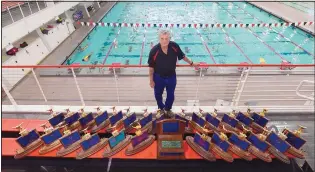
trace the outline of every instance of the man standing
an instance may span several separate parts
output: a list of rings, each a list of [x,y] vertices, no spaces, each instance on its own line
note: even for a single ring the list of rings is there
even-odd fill
[[[154,88],[154,92],[155,98],[157,102],[158,108],[164,111],[164,114],[168,117],[173,117],[173,112],[171,111],[173,103],[175,98],[174,94],[177,82],[176,77],[176,72],[175,72],[177,60],[183,60],[189,64],[193,66],[197,66],[199,64],[196,64],[188,58],[184,54],[178,44],[170,40],[170,32],[166,30],[159,31],[159,43],[152,48],[150,52],[148,62],[149,66],[150,88]],[[166,87],[167,96],[165,104],[163,102],[162,95]]]

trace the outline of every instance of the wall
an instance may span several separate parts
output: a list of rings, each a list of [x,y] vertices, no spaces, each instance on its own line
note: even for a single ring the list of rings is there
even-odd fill
[[[52,6],[48,6],[48,7],[40,11],[22,19],[12,24],[7,26],[2,29],[2,48],[3,48],[9,45],[18,40],[29,33],[33,31],[37,28],[41,26],[57,16],[61,14],[74,6],[78,4],[78,2],[62,2]]]

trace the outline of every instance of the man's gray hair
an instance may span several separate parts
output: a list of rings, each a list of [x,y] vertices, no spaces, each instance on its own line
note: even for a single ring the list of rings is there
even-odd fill
[[[159,38],[161,34],[162,35],[166,35],[165,34],[169,35],[170,38],[171,36],[171,32],[170,31],[165,29],[161,29],[159,32]]]

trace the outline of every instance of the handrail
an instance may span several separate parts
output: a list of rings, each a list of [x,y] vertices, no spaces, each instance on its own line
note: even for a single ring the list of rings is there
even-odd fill
[[[304,83],[309,83],[314,84],[314,81],[304,80],[303,81],[302,80],[296,89],[296,94],[301,97],[304,98],[308,99],[309,100],[314,101],[314,97],[310,96],[308,96],[301,94],[300,95],[300,91],[299,93],[300,89]]]
[[[81,65],[76,64],[72,65],[13,65],[3,65],[2,68],[87,68],[94,67],[99,68],[110,67],[119,68],[117,67],[126,68],[150,67],[147,65],[122,65],[118,64],[112,65]],[[286,65],[280,64],[200,64],[197,66],[202,67],[284,67],[282,66],[291,67],[315,67],[315,64],[290,64]],[[193,67],[190,65],[175,65],[178,67]]]

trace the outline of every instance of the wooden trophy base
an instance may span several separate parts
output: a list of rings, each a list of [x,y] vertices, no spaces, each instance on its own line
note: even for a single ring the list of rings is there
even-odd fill
[[[125,129],[125,133],[134,133],[135,132],[135,128],[134,130],[133,126],[137,126],[136,125],[138,121],[137,119],[136,121],[131,124],[126,128]]]
[[[224,122],[222,122],[220,123],[221,127],[224,126],[226,130],[234,132],[235,132],[239,131],[235,128]]]
[[[221,130],[218,128],[212,125],[211,123],[207,122],[207,124],[205,124],[209,127],[207,128],[215,132],[220,133]]]
[[[153,122],[152,121],[148,123],[143,127],[141,129],[142,133],[143,132],[147,131],[149,133],[154,134],[153,131],[153,124],[152,126]]]
[[[134,148],[131,143],[127,148],[125,152],[126,156],[130,156],[138,153],[142,151],[148,147],[154,142],[155,138],[155,136],[153,135],[149,135],[149,137],[145,140],[136,146]]]
[[[255,123],[252,123],[251,126],[255,131],[255,133],[263,133],[264,132],[264,128],[259,125]]]
[[[70,146],[67,148],[62,147],[56,154],[57,157],[61,157],[66,155],[80,148],[80,145],[83,140],[82,139],[74,143]]]
[[[96,125],[91,128],[91,132],[94,133],[95,133],[103,129],[104,128],[108,127],[108,126],[110,123],[108,119],[104,121],[99,125],[97,127]]]
[[[259,149],[251,145],[248,150],[250,153],[254,155],[258,158],[264,161],[269,163],[272,162],[272,159],[269,153],[260,151]]]
[[[88,129],[92,128],[96,125],[94,120],[91,121],[87,124],[85,126],[81,126],[80,129],[81,130],[83,130],[87,128]]]
[[[106,148],[104,154],[103,152],[103,157],[108,158],[106,157],[110,157],[114,155],[119,152],[128,145],[131,141],[131,136],[129,135],[127,135],[125,139],[118,144],[113,148],[112,149],[109,147]]]
[[[90,156],[99,151],[103,148],[108,144],[108,139],[106,138],[102,139],[101,140],[98,144],[97,144],[93,146],[89,149],[85,151],[83,150],[82,150],[77,154],[76,159],[83,159]]]
[[[242,158],[248,161],[252,161],[252,159],[253,159],[251,154],[247,151],[245,151],[234,145],[231,145],[230,147],[230,151]]]
[[[15,159],[19,159],[24,157],[39,147],[43,144],[43,141],[41,139],[37,139],[37,140],[31,143],[30,145],[23,149],[23,148],[18,150],[18,154],[17,152],[14,157]]]
[[[190,136],[187,136],[186,139],[186,141],[191,148],[201,156],[205,159],[209,161],[216,161],[216,159],[214,155],[209,151],[204,150],[204,149],[194,142],[194,138]]]
[[[69,130],[73,131],[79,128],[81,128],[81,126],[79,122],[80,121],[76,121],[76,122],[69,126]]]
[[[268,150],[269,150],[269,152],[273,155],[279,160],[287,164],[290,164],[290,161],[288,157],[282,153],[272,146],[270,146]]]
[[[305,159],[305,152],[301,150],[299,150],[293,147],[291,147],[288,149],[288,153],[289,153],[297,158],[301,159]]]
[[[57,140],[52,143],[48,145],[44,145],[39,151],[39,154],[42,155],[47,153],[63,145],[61,143],[59,140]]]
[[[190,125],[193,131],[196,131],[200,133],[203,133],[203,128],[198,124],[193,121],[190,121]]]
[[[111,133],[115,130],[121,131],[120,130],[125,127],[123,125],[123,120],[120,120],[119,123],[118,121],[113,129],[112,126],[106,129],[106,132]]]
[[[224,160],[231,163],[232,161],[233,163],[234,159],[230,153],[229,155],[229,153],[222,150],[221,148],[214,144],[212,144],[211,149],[214,153],[215,154],[219,156]]]

